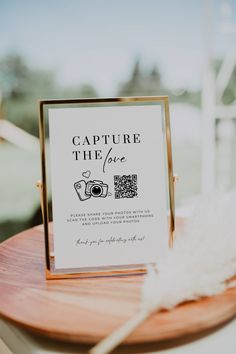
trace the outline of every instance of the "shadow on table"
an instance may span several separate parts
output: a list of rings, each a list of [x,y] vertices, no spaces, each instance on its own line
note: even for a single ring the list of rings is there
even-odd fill
[[[223,327],[232,320],[229,320],[224,323],[213,328],[214,329],[206,330],[202,333],[194,334],[175,339],[163,341],[155,343],[146,343],[131,345],[123,345],[119,346],[116,350],[112,351],[112,354],[142,354],[147,353],[149,354],[172,349],[189,344],[193,342],[206,337],[210,335],[223,328]],[[47,340],[46,337],[36,334],[31,335],[33,336],[39,346],[45,349],[54,351],[58,350],[58,353],[72,354],[76,353],[83,354],[87,353],[91,349],[91,345],[79,344],[70,343],[61,341],[56,341],[51,339]],[[45,342],[47,346],[45,348]]]

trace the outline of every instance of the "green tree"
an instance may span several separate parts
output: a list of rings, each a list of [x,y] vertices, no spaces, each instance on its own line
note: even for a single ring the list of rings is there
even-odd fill
[[[38,99],[71,98],[97,97],[97,93],[91,85],[85,84],[81,86],[69,87],[60,87],[57,85],[55,73],[49,70],[34,69],[29,66],[23,57],[17,54],[12,54],[0,59],[0,90],[2,93],[4,99],[6,116],[5,118],[34,135],[38,136],[38,110],[37,103]]]
[[[122,83],[118,91],[118,95],[120,96],[157,95],[168,95],[171,102],[187,102],[196,105],[200,106],[200,91],[192,92],[185,89],[181,89],[177,91],[170,90],[163,82],[162,79],[161,74],[156,65],[154,65],[150,70],[145,72],[141,67],[139,58],[134,63],[133,69],[131,73],[130,77],[126,82]]]
[[[11,54],[0,60],[0,87],[4,97],[11,98],[17,98],[25,95],[27,88],[27,83],[30,73],[28,68],[22,58],[18,55]]]
[[[235,100],[236,102],[236,63],[233,70],[233,71],[226,87],[221,98],[223,104],[227,105],[232,104]],[[214,61],[214,66],[216,74],[217,76],[223,62],[223,60],[222,59],[218,59]]]
[[[163,84],[161,79],[161,75],[156,66],[154,66],[150,71],[146,73],[141,67],[139,58],[134,63],[133,69],[130,77],[126,82],[122,83],[117,95],[124,96],[149,95],[161,95],[166,94],[166,89]]]

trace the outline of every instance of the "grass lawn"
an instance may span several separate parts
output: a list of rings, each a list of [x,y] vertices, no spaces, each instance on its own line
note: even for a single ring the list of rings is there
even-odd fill
[[[179,145],[177,146],[173,146],[173,153],[174,173],[177,173],[179,177],[176,187],[176,201],[177,205],[182,203],[185,199],[201,193],[201,150],[199,146],[192,145]]]
[[[1,167],[0,184],[0,222],[13,219],[23,219],[30,216],[38,205],[39,201],[39,197],[38,192],[35,186],[37,180],[40,179],[41,172],[40,171],[40,157],[39,152],[29,152],[7,143],[0,144],[0,169]]]
[[[40,156],[39,151],[33,152],[27,151],[7,143],[1,143],[0,146],[0,222],[0,240],[5,238],[21,230],[39,206],[39,197],[37,189],[35,186],[36,182],[40,177]]]

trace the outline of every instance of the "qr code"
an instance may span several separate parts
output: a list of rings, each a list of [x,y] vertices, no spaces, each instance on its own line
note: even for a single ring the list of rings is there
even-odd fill
[[[138,195],[137,190],[137,174],[134,174],[130,175],[115,175],[114,178],[115,198],[115,199],[128,198],[132,198]]]

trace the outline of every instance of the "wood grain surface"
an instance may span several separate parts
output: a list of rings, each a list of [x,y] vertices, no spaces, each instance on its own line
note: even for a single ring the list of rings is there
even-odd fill
[[[21,233],[4,242],[0,246],[0,315],[18,325],[49,337],[73,342],[88,343],[94,343],[102,339],[136,313],[139,305],[140,291],[144,276],[129,276],[123,277],[77,279],[45,280],[43,232],[41,227],[37,227]],[[169,339],[174,339],[191,334],[195,334],[212,328],[234,317],[236,313],[236,288],[232,288],[223,294],[196,302],[186,303],[170,311],[163,311],[155,314],[148,319],[127,338],[125,343],[132,343],[151,342]]]

